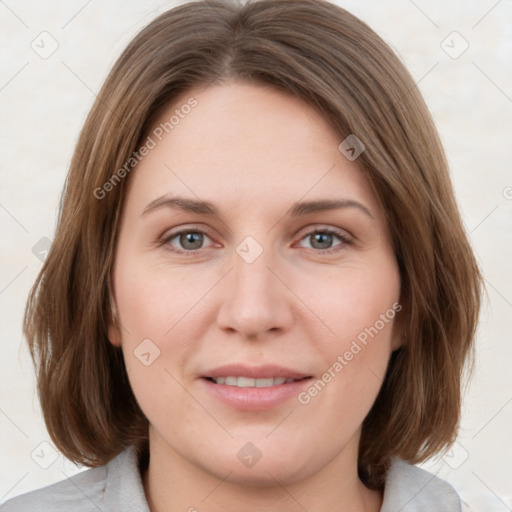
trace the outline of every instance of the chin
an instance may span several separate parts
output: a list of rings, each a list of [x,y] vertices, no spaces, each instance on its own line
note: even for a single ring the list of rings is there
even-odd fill
[[[260,450],[256,447],[256,443],[247,442],[241,444],[242,448],[238,448],[234,451],[228,448],[220,453],[210,457],[208,463],[204,460],[200,462],[204,470],[219,480],[225,479],[230,482],[237,485],[256,488],[271,487],[295,483],[321,469],[322,463],[317,454],[313,453],[308,456],[303,447],[289,447],[283,446],[279,449],[264,447]]]

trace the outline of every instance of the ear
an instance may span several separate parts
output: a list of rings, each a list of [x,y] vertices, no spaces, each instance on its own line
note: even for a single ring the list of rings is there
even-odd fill
[[[122,343],[121,342],[121,331],[119,325],[115,303],[112,297],[111,290],[109,286],[109,305],[108,334],[108,338],[111,344],[116,347],[120,347]]]
[[[108,337],[111,344],[116,347],[120,347],[121,345],[121,338],[120,331],[118,327],[114,321],[109,319],[108,333]]]
[[[400,332],[401,331],[396,331],[394,335],[393,335],[391,347],[392,348],[392,352],[394,352],[400,348],[401,348],[404,343],[405,339],[405,334]]]
[[[408,315],[406,309],[402,303],[398,301],[394,303],[393,308],[395,311],[395,317],[393,323],[393,330],[391,343],[391,347],[393,352],[397,350],[403,346],[406,342],[407,330],[407,321]]]

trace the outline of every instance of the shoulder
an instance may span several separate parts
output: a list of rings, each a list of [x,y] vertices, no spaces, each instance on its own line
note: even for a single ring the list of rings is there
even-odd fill
[[[23,494],[8,501],[0,508],[1,512],[26,512],[37,511],[41,512],[88,511],[96,508],[93,504],[100,503],[105,489],[106,475],[107,471],[105,466],[84,471],[52,485]]]
[[[0,507],[0,512],[89,512],[101,510],[123,510],[127,511],[136,510],[142,512],[148,510],[138,469],[136,455],[134,448],[130,447],[113,459],[105,466],[90,469],[51,485],[13,498]],[[124,502],[129,499],[129,503]]]
[[[447,482],[433,474],[417,466],[412,465],[399,458],[395,457],[388,473],[385,486],[383,504],[380,512],[395,512],[399,510],[403,512],[430,512],[434,510],[438,512],[461,512],[461,500],[454,488]]]

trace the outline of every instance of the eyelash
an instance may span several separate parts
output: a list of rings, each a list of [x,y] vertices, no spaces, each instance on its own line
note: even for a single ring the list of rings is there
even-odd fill
[[[352,244],[352,240],[347,235],[340,231],[332,228],[317,228],[305,234],[300,240],[303,240],[316,234],[325,234],[332,235],[338,238],[341,243],[327,249],[323,249],[307,248],[318,254],[329,254],[337,252],[343,249],[344,246]],[[172,240],[183,234],[192,233],[204,235],[209,238],[210,238],[206,232],[200,229],[187,228],[170,234],[164,237],[160,241],[160,245],[165,245],[167,250],[171,252],[188,256],[194,256],[203,248],[191,250],[182,250],[174,248],[169,245]]]

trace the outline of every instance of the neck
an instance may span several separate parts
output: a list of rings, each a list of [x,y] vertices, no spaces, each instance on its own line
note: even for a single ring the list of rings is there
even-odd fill
[[[383,496],[381,491],[368,489],[359,479],[357,473],[357,450],[351,445],[331,460],[327,466],[312,474],[299,480],[276,478],[267,470],[254,479],[248,479],[228,470],[221,475],[201,466],[198,461],[189,461],[172,449],[163,439],[153,434],[150,438],[150,463],[142,478],[146,496],[151,512],[237,512],[242,509],[246,512],[274,511],[287,512],[302,512],[306,510],[315,510],[315,512],[380,512]]]

